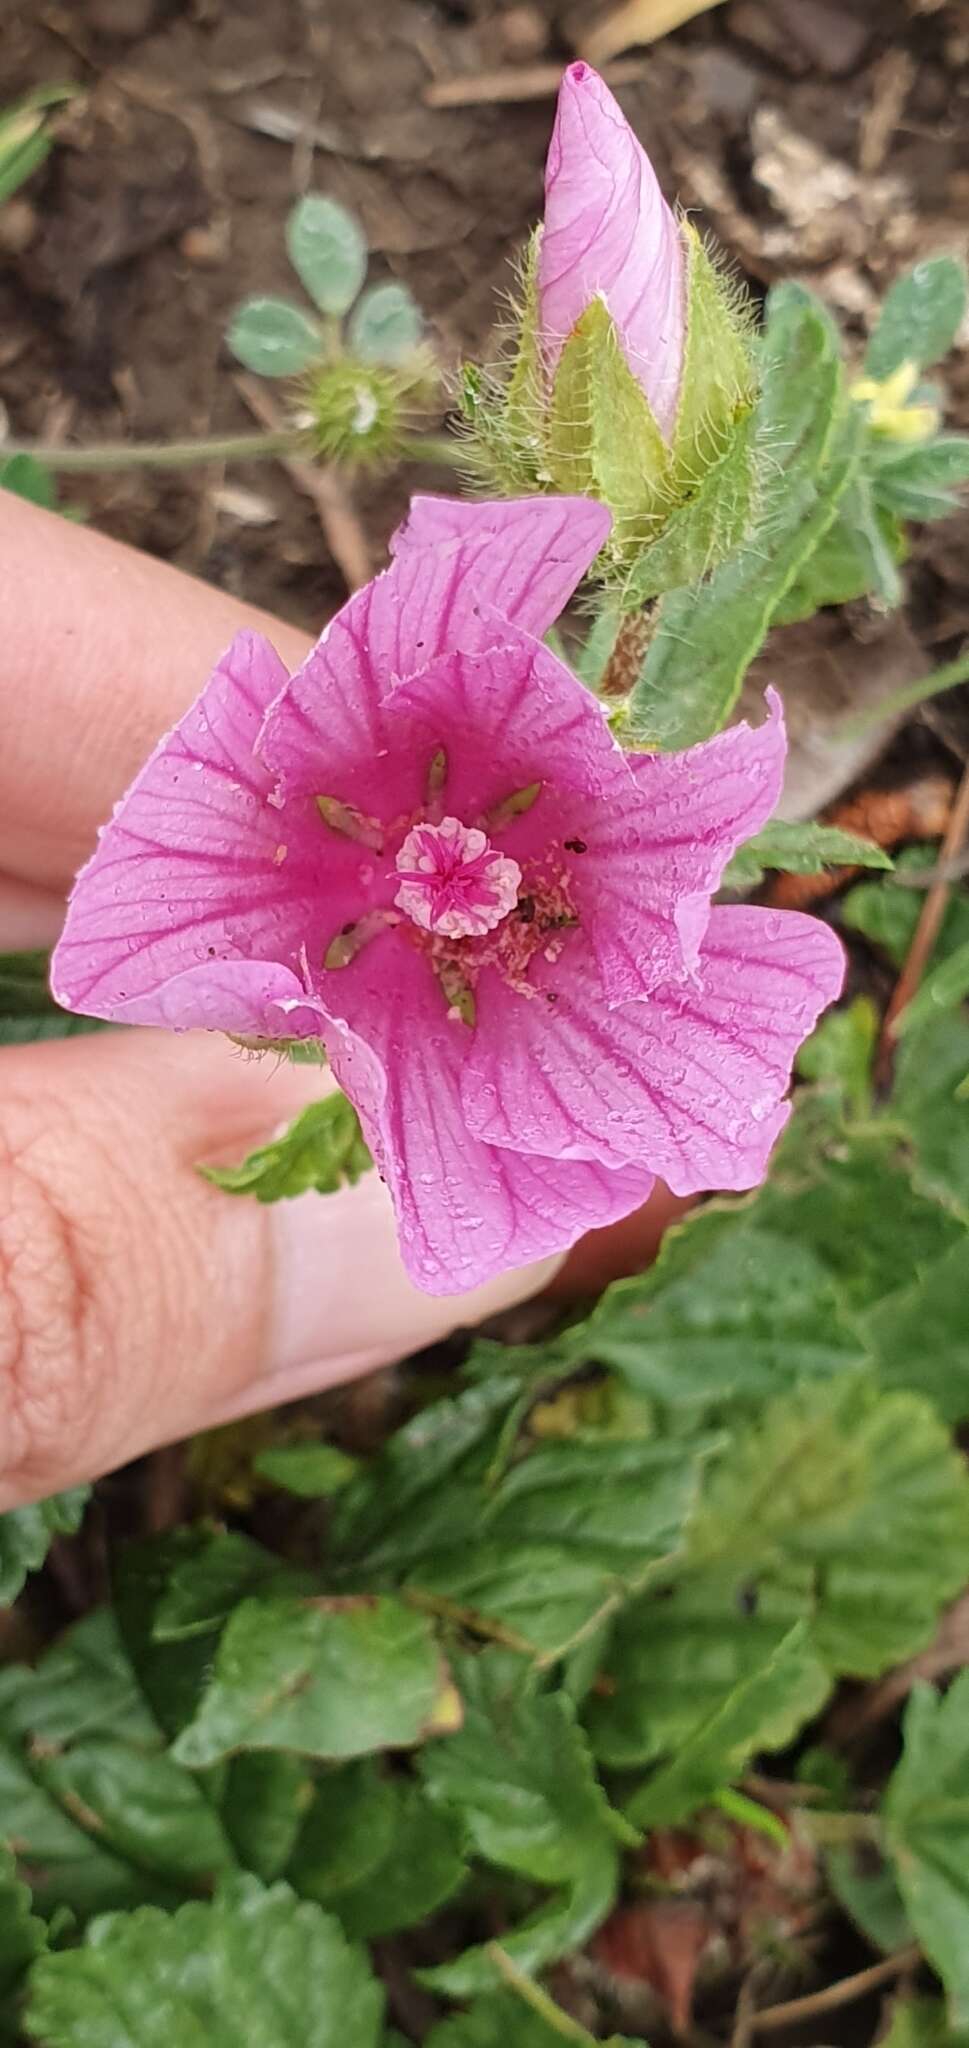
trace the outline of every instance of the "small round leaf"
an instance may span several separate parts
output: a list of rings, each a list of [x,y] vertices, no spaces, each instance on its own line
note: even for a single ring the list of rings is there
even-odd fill
[[[351,351],[360,359],[396,366],[415,350],[421,339],[423,324],[420,310],[406,287],[393,281],[373,287],[363,294],[353,314],[349,332]]]
[[[304,286],[320,310],[331,316],[341,316],[348,311],[358,294],[366,272],[367,248],[362,231],[354,216],[336,202],[319,194],[309,194],[295,205],[287,223],[286,239],[289,256]]]
[[[280,377],[298,374],[320,356],[321,338],[317,325],[296,306],[281,298],[262,296],[249,299],[240,306],[231,323],[227,337],[230,348],[245,367],[264,376]]]

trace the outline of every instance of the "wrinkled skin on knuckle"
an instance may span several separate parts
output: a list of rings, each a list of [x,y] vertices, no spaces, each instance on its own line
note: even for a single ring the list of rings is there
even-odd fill
[[[111,1218],[86,1205],[85,1175],[75,1163],[86,1155],[74,1139],[64,1107],[53,1118],[49,1105],[4,1101],[0,1121],[0,1476],[5,1492],[28,1500],[58,1489],[82,1473],[117,1384],[118,1349],[112,1313],[114,1284],[123,1285],[123,1250]]]

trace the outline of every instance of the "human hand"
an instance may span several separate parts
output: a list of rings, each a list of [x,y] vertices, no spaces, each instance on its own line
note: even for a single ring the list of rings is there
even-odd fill
[[[68,1039],[0,1052],[0,1512],[106,1470],[164,1441],[352,1378],[506,1305],[539,1287],[557,1261],[504,1277],[455,1300],[421,1294],[402,1272],[388,1198],[375,1174],[325,1200],[313,1195],[268,1207],[227,1198],[196,1174],[197,1161],[235,1161],[273,1134],[328,1084],[317,1070],[249,1064],[229,1043],[203,1033],[176,1038],[141,1030]],[[0,631],[5,661],[0,770],[0,951],[52,943],[60,927],[64,896],[103,822],[156,741],[193,699],[215,660],[240,625],[266,631],[291,666],[307,651],[304,636],[163,565],[0,493]]]

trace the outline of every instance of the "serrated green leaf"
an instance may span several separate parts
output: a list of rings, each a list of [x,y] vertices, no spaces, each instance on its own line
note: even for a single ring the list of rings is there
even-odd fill
[[[967,278],[964,264],[955,257],[944,255],[924,260],[895,282],[887,294],[864,358],[867,375],[880,380],[889,376],[905,362],[913,362],[923,369],[939,361],[951,348],[967,308]]]
[[[504,1536],[517,1542],[558,1543],[587,1561],[601,1565],[632,1586],[678,1547],[685,1519],[693,1502],[701,1462],[710,1447],[707,1442],[676,1443],[652,1442],[644,1438],[616,1439],[592,1437],[587,1441],[569,1441],[541,1446],[512,1468],[493,1494],[484,1526],[492,1540]]]
[[[895,1026],[895,1037],[903,1038],[933,1021],[940,1013],[958,1007],[969,995],[969,939],[955,950],[924,978],[916,994],[898,1016]]]
[[[321,194],[308,194],[295,205],[286,224],[286,245],[291,262],[314,303],[326,315],[337,318],[348,312],[359,292],[366,273],[368,248],[358,220],[341,204]]]
[[[46,1947],[47,1935],[44,1923],[31,1912],[31,1891],[18,1880],[14,1858],[9,1850],[0,1839],[0,2042],[12,2044],[18,2032],[16,2021],[16,2003],[30,1966]]]
[[[943,2001],[937,1998],[900,1996],[893,2001],[889,2027],[880,2037],[879,2048],[964,2048],[965,2034],[950,2029]]]
[[[308,1592],[314,1589],[310,1575],[280,1559],[240,1531],[202,1529],[188,1532],[189,1540],[164,1558],[169,1570],[152,1615],[152,1640],[159,1644],[179,1643],[200,1636],[213,1639],[241,1599],[257,1592]]]
[[[395,281],[373,286],[361,296],[349,324],[348,339],[351,352],[362,360],[396,366],[407,359],[419,346],[423,331],[423,319],[419,308],[406,286]]]
[[[629,1818],[644,1829],[668,1826],[690,1817],[720,1790],[733,1782],[753,1754],[777,1744],[779,1728],[800,1727],[818,1711],[830,1689],[830,1679],[813,1648],[806,1624],[801,1622],[785,1635],[763,1664],[751,1667],[715,1711],[691,1733],[671,1762],[635,1792],[624,1808]]]
[[[751,1671],[764,1668],[797,1623],[811,1613],[812,1591],[810,1570],[786,1564],[783,1571],[746,1573],[728,1562],[684,1577],[659,1597],[650,1594],[631,1604],[620,1616],[600,1661],[602,1683],[584,1704],[583,1717],[595,1753],[607,1767],[626,1771],[677,1753],[718,1711]],[[796,1710],[782,1713],[762,1737],[765,1748],[781,1747],[796,1734],[801,1720]]]
[[[812,1569],[817,1587],[811,1640],[832,1674],[872,1676],[918,1650],[931,1635],[937,1613],[969,1576],[969,1476],[930,1405],[912,1394],[880,1394],[867,1377],[847,1376],[832,1387],[804,1387],[772,1404],[712,1465],[691,1533],[691,1556],[696,1565],[729,1564],[753,1574],[783,1562]]]
[[[397,1819],[397,1795],[393,1781],[374,1758],[366,1757],[321,1775],[302,1823],[285,1876],[298,1892],[330,1908],[341,1894],[362,1888],[392,1849]]]
[[[319,359],[322,352],[322,338],[318,326],[296,305],[279,297],[265,295],[249,298],[237,309],[225,337],[232,352],[247,369],[267,377],[285,377],[298,375]]]
[[[235,1858],[219,1820],[197,1780],[163,1752],[144,1752],[111,1738],[80,1738],[62,1753],[49,1756],[34,1767],[45,1786],[103,1846],[152,1878],[156,1876],[183,1891],[206,1889],[215,1875],[234,1866]]]
[[[571,2021],[551,2023],[515,1992],[508,1990],[477,1999],[467,2011],[444,2020],[426,2036],[425,2048],[562,2048],[563,2039],[579,2044],[579,2048],[593,2048],[593,2038]],[[599,2048],[642,2048],[641,2039],[635,2042],[624,2036],[611,2035]],[[925,2048],[944,2048],[940,2044],[925,2044]],[[912,2048],[921,2048],[921,2044],[912,2044]]]
[[[178,1737],[172,1754],[195,1770],[237,1750],[280,1747],[323,1758],[347,1758],[390,1747],[406,1747],[455,1724],[456,1704],[441,1655],[426,1618],[385,1596],[342,1600],[244,1599],[234,1609],[221,1637],[210,1679],[195,1716]]]
[[[171,1917],[151,1908],[97,1920],[80,1949],[40,1958],[33,1967],[28,2015],[30,2037],[48,2048],[202,2048],[307,2048],[312,2038],[313,2048],[380,2048],[384,1996],[362,1953],[347,1942],[338,1922],[279,1883],[266,1891],[253,1877],[238,1877],[221,1886],[212,1902],[187,1904]]]
[[[636,610],[653,597],[701,580],[741,543],[753,521],[757,489],[753,417],[738,422],[724,451],[704,472],[689,497],[670,514],[658,538],[650,542],[636,560],[623,587],[623,604],[627,610]]]
[[[722,878],[723,888],[757,887],[766,869],[775,869],[796,874],[815,874],[832,865],[850,865],[889,870],[894,866],[890,856],[873,842],[841,829],[811,822],[797,823],[776,820],[743,845],[728,865]]]
[[[482,1621],[484,1635],[495,1622],[528,1653],[542,1654],[546,1661],[554,1661],[555,1653],[588,1625],[604,1606],[612,1607],[622,1586],[613,1571],[555,1543],[517,1542],[510,1532],[502,1541],[470,1540],[422,1562],[405,1581],[415,1593],[450,1603],[466,1617],[468,1627]]]
[[[619,1282],[607,1292],[586,1327],[589,1355],[617,1370],[636,1391],[650,1396],[666,1413],[716,1419],[752,1408],[803,1379],[830,1377],[859,1364],[863,1356],[859,1340],[846,1321],[832,1281],[808,1246],[787,1240],[759,1226],[754,1215],[724,1216],[705,1255],[702,1248],[679,1278],[661,1263],[650,1274]]]
[[[558,363],[546,416],[546,461],[557,490],[597,496],[611,508],[615,523],[611,546],[642,548],[658,520],[670,510],[669,453],[643,391],[628,366],[605,302],[597,297],[585,311],[565,343]]]
[[[920,1682],[914,1687],[904,1716],[904,1753],[890,1780],[882,1806],[887,1842],[907,1912],[927,1957],[945,1986],[953,2026],[969,2026],[969,1671],[961,1671],[944,1697]]]
[[[240,1166],[226,1169],[206,1166],[199,1169],[205,1178],[227,1193],[253,1195],[264,1203],[298,1196],[312,1189],[322,1194],[335,1192],[345,1183],[353,1185],[373,1163],[362,1135],[356,1111],[340,1091],[333,1091],[301,1112],[280,1137],[253,1152]]]
[[[522,1688],[521,1667],[501,1652],[489,1651],[461,1663],[459,1677],[465,1704],[464,1726],[451,1740],[422,1750],[417,1763],[430,1798],[459,1817],[478,1856],[537,1884],[564,1890],[564,1897],[503,1938],[502,1947],[521,1967],[530,1973],[584,1940],[609,1909],[618,1881],[618,1843],[637,1839],[620,1816],[611,1809],[596,1778],[585,1740],[563,1693],[541,1694]],[[422,1980],[457,1998],[494,1987],[498,1976],[493,1960],[483,1948],[470,1950],[457,1961],[422,1973]]]
[[[862,1324],[864,1337],[876,1362],[881,1385],[920,1393],[931,1401],[943,1419],[954,1425],[969,1418],[969,1318],[965,1312],[969,1296],[969,1233],[964,1233],[941,1258],[917,1269],[912,1281],[874,1305]]]
[[[824,607],[846,604],[864,596],[876,598],[884,608],[893,608],[900,599],[902,588],[897,566],[907,558],[908,542],[895,510],[877,494],[863,473],[849,481],[833,521],[812,550],[772,617],[773,627],[804,621]],[[861,462],[868,460],[868,449],[862,444]]]
[[[42,1566],[52,1539],[57,1535],[77,1533],[90,1495],[90,1486],[82,1485],[27,1507],[8,1511],[0,1517],[0,1604],[7,1605],[19,1595],[28,1575]]]
[[[757,413],[757,459],[765,465],[761,515],[748,540],[704,583],[667,594],[660,602],[655,630],[629,704],[625,737],[635,745],[681,748],[711,735],[726,722],[748,667],[763,642],[777,608],[815,546],[833,521],[842,495],[857,470],[863,429],[857,409],[843,406],[840,338],[824,308],[800,287],[785,284],[770,295],[764,381]]]

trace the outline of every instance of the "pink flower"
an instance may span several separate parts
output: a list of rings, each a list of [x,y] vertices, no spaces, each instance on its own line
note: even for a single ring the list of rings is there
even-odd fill
[[[760,729],[740,725],[681,756],[624,755],[600,706],[541,641],[607,533],[609,514],[590,500],[541,498],[488,505],[418,498],[389,570],[349,600],[291,679],[266,641],[240,634],[181,724],[163,740],[108,824],[73,894],[52,977],[67,1006],[119,1021],[269,1038],[323,1036],[337,1078],[353,1101],[396,1207],[404,1262],[428,1292],[463,1291],[501,1270],[547,1254],[636,1207],[659,1172],[676,1191],[755,1185],[788,1112],[783,1100],[794,1049],[841,985],[841,948],[826,926],[798,914],[709,906],[726,858],[767,819],[779,791],[785,746],[778,701]]]
[[[663,196],[651,164],[602,78],[586,64],[576,61],[565,71],[546,168],[544,224],[539,245],[538,282],[541,338],[547,365],[553,371],[567,337],[592,301],[600,295],[610,310],[628,365],[644,391],[663,435],[671,437],[680,387],[686,328],[684,249],[677,223]]]

